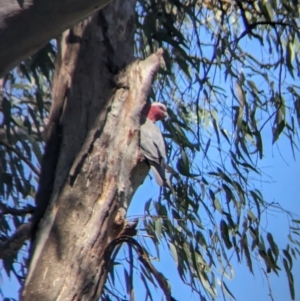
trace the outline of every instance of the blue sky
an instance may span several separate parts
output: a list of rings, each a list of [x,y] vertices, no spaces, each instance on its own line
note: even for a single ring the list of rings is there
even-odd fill
[[[300,166],[300,155],[296,152],[296,160],[294,160],[289,143],[285,137],[282,137],[277,145],[272,145],[272,138],[266,131],[264,138],[266,142],[264,152],[264,159],[260,164],[264,171],[269,176],[262,176],[261,181],[257,184],[267,200],[277,202],[285,209],[300,214],[300,198],[299,194],[300,180],[299,174]],[[253,277],[249,272],[245,263],[239,265],[234,258],[232,262],[235,276],[233,280],[226,282],[230,289],[238,300],[248,301],[257,300],[271,300],[268,296],[268,283],[262,271],[265,267],[263,262],[253,261],[255,273]],[[198,300],[192,294],[188,287],[183,284],[178,276],[175,264],[166,245],[162,244],[160,261],[154,261],[154,265],[165,274],[172,286],[172,290],[175,298],[179,300]],[[129,210],[128,217],[136,216],[143,216],[144,212],[144,204],[150,197],[154,198],[158,196],[158,188],[154,180],[150,181],[149,176],[146,182],[141,186],[134,198]],[[274,212],[267,215],[264,222],[268,230],[274,234],[274,237],[280,248],[285,248],[288,242],[286,235],[288,230],[287,223],[287,216],[279,212]],[[270,273],[270,282],[275,300],[289,300],[289,293],[287,279],[284,271],[282,270],[279,277]],[[8,281],[5,272],[1,270],[3,278],[0,284],[1,289],[5,296],[17,298],[19,286],[16,280]],[[300,260],[294,262],[294,276],[296,292],[296,301],[300,301]],[[143,296],[143,292],[142,285],[137,285],[136,296]],[[157,296],[161,296],[160,290],[153,291]],[[136,277],[136,283],[139,284],[138,274]]]
[[[299,173],[300,167],[300,155],[296,153],[297,157],[295,162],[294,160],[289,145],[286,141],[282,140],[279,149],[286,162],[283,161],[276,146],[266,148],[264,164],[266,172],[271,176],[270,183],[261,183],[261,188],[267,199],[278,203],[288,210],[300,213],[300,197],[299,193],[300,181]],[[233,280],[226,282],[238,301],[271,300],[268,296],[268,285],[261,268],[265,268],[264,263],[254,262],[255,276],[251,275],[244,263],[240,265],[233,259],[233,266],[235,276]],[[161,256],[160,261],[153,262],[157,269],[165,274],[172,286],[173,296],[179,300],[198,300],[192,294],[188,287],[183,284],[178,276],[175,264],[165,244],[161,249]],[[154,180],[150,181],[149,176],[147,182],[139,189],[132,202],[128,216],[143,216],[145,202],[151,197],[155,198],[158,194],[158,188]],[[285,247],[287,242],[286,234],[288,230],[286,215],[275,213],[267,215],[266,222],[269,231],[273,233],[275,238],[278,242],[280,248]],[[270,274],[270,281],[275,301],[290,300],[287,279],[284,271],[281,271],[279,278],[274,274]],[[5,296],[17,298],[19,286],[15,280],[9,282],[3,269],[0,273],[4,276],[0,284],[1,289]],[[294,276],[296,292],[296,301],[300,301],[300,260],[294,262]],[[139,282],[138,275],[134,275],[137,281],[136,297],[143,296],[142,284]],[[154,292],[156,296],[162,296],[159,289]]]
[[[272,138],[269,131],[264,131],[264,139],[265,143],[264,152],[264,160],[258,164],[266,174],[258,178],[257,185],[264,195],[266,200],[277,202],[284,208],[293,212],[300,214],[300,198],[299,194],[300,180],[299,174],[300,166],[300,155],[296,152],[296,161],[294,160],[289,143],[283,136],[278,144],[272,146]],[[263,261],[257,261],[253,260],[255,275],[250,274],[245,262],[238,264],[234,258],[232,262],[235,276],[231,281],[227,280],[227,284],[235,296],[237,301],[264,300],[271,300],[268,296],[268,283],[262,271],[265,266]],[[153,262],[157,269],[165,274],[172,286],[172,290],[175,298],[179,300],[198,300],[191,292],[189,288],[182,283],[178,276],[175,264],[166,245],[162,243],[160,261]],[[288,241],[286,236],[288,231],[287,222],[287,216],[279,212],[269,213],[264,217],[264,223],[269,232],[273,233],[280,249],[285,248]],[[150,198],[157,198],[159,190],[154,180],[150,181],[149,176],[147,180],[140,188],[135,196],[128,213],[128,217],[138,216],[140,217],[144,215],[144,204]],[[279,278],[274,274],[269,275],[271,286],[275,301],[289,300],[289,292],[287,280],[284,270],[281,270]],[[1,270],[2,279],[0,286],[4,296],[17,298],[19,286],[15,280],[9,281],[6,276],[5,272]],[[294,276],[296,292],[296,301],[300,301],[300,260],[294,262]],[[143,297],[143,289],[137,274],[136,277],[136,297]],[[155,291],[155,300],[160,300],[162,295],[159,289]],[[246,45],[254,50],[255,45]]]
[[[266,146],[264,151],[265,157],[261,165],[264,171],[268,176],[261,177],[261,181],[258,185],[265,197],[266,201],[279,203],[285,209],[292,212],[300,214],[300,197],[299,193],[300,181],[299,173],[300,167],[300,156],[298,152],[296,155],[296,160],[294,160],[290,147],[289,142],[283,137],[280,141],[279,145],[272,146],[272,137],[265,136],[266,142]],[[263,260],[253,260],[254,272],[254,276],[250,274],[245,261],[240,265],[233,256],[232,264],[234,271],[234,279],[226,282],[230,289],[238,300],[248,301],[259,300],[271,300],[268,295],[269,293],[268,282],[262,270],[265,266]],[[161,248],[161,257],[159,262],[154,261],[155,266],[166,275],[172,286],[172,290],[176,299],[180,300],[197,300],[196,296],[192,294],[188,287],[183,284],[178,276],[175,264],[166,245],[163,244]],[[287,215],[281,212],[271,212],[264,216],[262,225],[266,227],[266,230],[272,233],[280,249],[285,248],[288,242],[287,236],[288,230],[288,222]],[[135,196],[129,212],[129,218],[131,215],[143,216],[145,202],[151,197],[154,198],[158,196],[158,189],[153,179],[150,183],[149,177],[147,181],[139,190]],[[275,301],[290,300],[289,290],[286,275],[284,270],[279,272],[279,277],[274,274],[268,274],[269,280],[273,295]],[[294,267],[293,269],[296,293],[296,301],[300,301],[300,261],[294,261]]]
[[[264,132],[264,159],[259,164],[265,174],[258,178],[257,185],[264,195],[266,200],[270,202],[278,202],[283,208],[292,212],[300,214],[300,202],[299,189],[300,179],[299,175],[300,165],[300,155],[296,151],[296,161],[293,157],[288,139],[282,136],[278,144],[272,145],[271,131],[266,130]],[[265,267],[264,262],[253,260],[255,275],[250,274],[245,262],[238,264],[234,256],[232,263],[235,277],[231,280],[226,280],[227,285],[235,296],[237,300],[247,301],[258,300],[271,300],[268,296],[268,283],[262,271]],[[183,284],[178,275],[175,264],[168,249],[168,246],[163,243],[161,246],[159,261],[154,260],[153,263],[159,271],[163,272],[172,286],[172,291],[175,298],[179,300],[198,300],[195,294],[194,296],[187,285]],[[128,213],[128,217],[143,217],[145,202],[150,198],[157,198],[159,189],[154,180],[148,177],[144,184],[140,187],[133,200]],[[273,213],[271,212],[265,215],[263,224],[267,227],[267,230],[273,234],[280,249],[285,248],[288,241],[286,236],[288,232],[287,216],[278,211]],[[290,300],[287,279],[284,271],[282,270],[278,277],[274,274],[269,275],[273,295],[275,301]],[[18,299],[18,292],[19,286],[15,279],[9,281],[3,268],[0,273],[3,277],[0,286],[4,296]],[[294,275],[296,294],[296,301],[300,301],[300,260],[294,262],[294,267],[293,271]],[[144,289],[138,274],[135,275],[136,283],[136,293],[137,300],[144,297]],[[160,300],[162,296],[160,289],[153,290],[155,300]]]

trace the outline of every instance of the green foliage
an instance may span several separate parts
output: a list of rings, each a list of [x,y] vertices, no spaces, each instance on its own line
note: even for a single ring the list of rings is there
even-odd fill
[[[5,242],[19,227],[27,222],[34,210],[33,206],[39,175],[39,171],[43,148],[43,133],[51,102],[51,79],[54,67],[53,62],[55,53],[53,45],[49,43],[37,53],[6,75],[0,82],[1,111],[0,116],[0,210],[0,241]],[[16,252],[2,245],[0,253],[3,260],[3,266],[7,275],[14,274],[21,284],[26,276],[27,245],[23,248],[26,252]]]
[[[176,203],[172,201],[170,194],[164,190],[158,200],[152,200],[145,209],[146,216],[163,217],[161,232],[176,263],[181,279],[203,298],[205,294],[213,299],[220,293],[232,299],[230,290],[223,280],[223,275],[229,275],[230,259],[234,253],[239,261],[245,260],[250,272],[253,273],[253,258],[259,255],[267,272],[278,273],[283,267],[286,272],[292,300],[295,296],[293,284],[292,266],[287,257],[296,259],[299,254],[299,243],[294,236],[290,238],[293,251],[281,250],[270,232],[266,234],[261,219],[262,214],[272,209],[272,204],[268,203],[252,179],[263,174],[259,162],[264,159],[265,138],[269,127],[275,144],[283,134],[289,139],[293,154],[299,149],[297,144],[299,117],[299,87],[295,80],[295,71],[299,69],[299,19],[297,2],[277,1],[170,1],[166,2],[141,0],[138,7],[137,55],[145,57],[160,47],[166,49],[166,67],[155,83],[156,98],[165,103],[170,109],[170,120],[164,124],[169,147],[169,156],[174,162],[181,177],[173,180],[177,195]],[[145,229],[150,237],[155,235],[155,221],[146,220]],[[163,205],[162,199],[167,200],[167,205]],[[218,286],[213,279],[220,279]]]
[[[259,1],[237,1],[139,0],[137,8],[136,55],[145,58],[160,47],[165,49],[166,70],[162,70],[153,86],[154,93],[152,97],[168,105],[170,119],[163,124],[170,164],[176,166],[179,176],[172,179],[176,193],[176,202],[169,191],[162,190],[158,199],[151,199],[146,202],[142,233],[147,234],[148,239],[139,238],[139,243],[145,247],[149,254],[156,252],[155,258],[160,258],[160,245],[168,246],[182,282],[189,286],[201,300],[214,299],[222,294],[226,298],[234,298],[225,280],[234,278],[230,260],[234,255],[239,262],[246,263],[250,273],[254,273],[253,260],[259,256],[266,271],[277,274],[284,271],[288,281],[291,299],[295,298],[293,263],[300,255],[299,229],[300,220],[279,208],[289,216],[290,231],[287,236],[289,243],[284,249],[276,244],[276,234],[265,231],[262,222],[262,215],[276,206],[267,201],[257,186],[256,177],[262,175],[259,162],[264,159],[264,150],[268,142],[265,138],[269,132],[272,136],[272,143],[277,143],[283,135],[288,138],[293,154],[298,150],[297,140],[300,121],[300,87],[295,80],[299,74],[299,25],[298,2],[282,0]],[[4,137],[0,142],[0,194],[4,205],[22,209],[34,199],[41,154],[43,126],[49,113],[51,80],[54,54],[53,44],[49,43],[46,47],[8,74],[3,84],[1,129]],[[122,260],[116,254],[123,249],[119,247],[112,256],[111,271],[101,300],[125,300],[122,294],[115,291],[117,274],[124,275],[124,294],[131,295],[133,268],[137,269],[146,293],[145,299],[153,300],[151,285],[157,288],[158,278],[143,264],[138,265],[132,254],[138,249],[126,249]],[[0,239],[4,241],[19,224],[27,221],[26,215],[15,215],[14,226],[6,214],[0,213]],[[6,271],[10,274],[17,259],[16,255],[3,261]]]

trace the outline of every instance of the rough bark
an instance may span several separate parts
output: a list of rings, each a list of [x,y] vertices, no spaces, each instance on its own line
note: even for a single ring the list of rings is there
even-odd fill
[[[51,39],[59,35],[63,31],[108,4],[112,0],[50,0],[52,1],[44,0],[35,1],[33,0],[0,0],[0,78],[21,61],[39,49]]]
[[[149,171],[149,167],[141,158],[139,148],[140,113],[145,105],[152,81],[162,62],[162,49],[144,61],[133,60],[135,0],[128,1],[117,0],[95,15],[80,23],[65,34],[62,42],[60,62],[58,63],[54,87],[47,146],[52,146],[55,152],[52,157],[50,149],[44,159],[37,203],[48,207],[40,224],[27,278],[21,297],[22,301],[49,300],[98,300],[107,276],[107,262],[109,258],[105,252],[107,246],[124,232],[124,216],[134,193]],[[41,180],[47,177],[48,172],[53,174],[53,183]],[[53,156],[59,160],[53,163]]]

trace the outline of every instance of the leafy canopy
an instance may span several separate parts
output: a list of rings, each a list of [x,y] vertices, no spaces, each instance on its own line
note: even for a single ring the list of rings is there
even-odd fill
[[[162,46],[166,51],[166,67],[159,75],[153,86],[151,97],[168,105],[170,118],[163,125],[164,133],[168,147],[168,161],[179,172],[172,179],[176,193],[176,202],[169,191],[163,189],[158,198],[146,201],[141,233],[147,233],[149,238],[145,241],[140,234],[137,239],[151,255],[159,257],[160,243],[166,243],[176,264],[179,276],[202,300],[213,299],[220,295],[233,297],[224,279],[233,277],[231,259],[234,255],[239,262],[244,262],[253,274],[253,258],[258,254],[264,263],[266,271],[277,274],[284,270],[288,281],[291,299],[296,298],[292,271],[293,261],[299,257],[299,218],[275,204],[266,201],[257,182],[265,176],[261,167],[268,135],[272,134],[272,144],[277,143],[283,135],[288,139],[292,153],[298,152],[298,127],[300,123],[300,86],[296,84],[299,73],[299,4],[297,0],[242,1],[238,0],[189,1],[177,0],[140,0],[137,5],[135,46],[136,56],[145,58]],[[27,253],[5,247],[5,242],[22,224],[26,223],[34,209],[33,202],[37,185],[43,145],[43,130],[46,123],[51,101],[51,81],[54,70],[55,42],[51,41],[36,54],[23,62],[2,80],[0,159],[0,239],[3,243],[0,247],[0,252],[7,275],[14,274],[22,284],[26,273],[26,263]],[[101,300],[123,300],[115,284],[118,262],[123,264],[127,292],[132,288],[133,268],[137,268],[146,292],[146,299],[153,300],[150,283],[156,286],[160,279],[147,264],[136,265],[132,251],[142,252],[137,245],[127,242],[128,249],[124,248],[125,258],[122,262],[118,256],[119,246],[111,257],[115,260]],[[277,245],[275,237],[264,226],[262,216],[274,207],[287,214],[290,230],[287,234],[288,244],[283,249]]]

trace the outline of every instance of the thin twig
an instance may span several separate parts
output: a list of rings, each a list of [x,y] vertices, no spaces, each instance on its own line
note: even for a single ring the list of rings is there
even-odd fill
[[[269,294],[271,300],[274,301],[273,294],[272,295],[272,290],[269,277],[267,273],[263,267],[262,270],[266,278],[268,286]]]
[[[18,150],[8,143],[4,141],[0,141],[0,144],[4,146],[8,149],[16,154],[21,160],[25,162],[32,171],[38,176],[40,176],[40,171],[33,165],[31,161]]]
[[[0,244],[0,259],[4,259],[5,257],[10,256],[16,253],[21,249],[24,244],[24,243],[29,237],[32,224],[31,222],[28,223],[20,225],[14,234],[4,242],[5,243]]]
[[[104,257],[105,256],[110,257],[110,255],[113,251],[116,246],[125,242],[134,247],[138,254],[139,254],[139,258],[138,258],[144,266],[155,278],[160,287],[164,293],[165,297],[167,301],[175,301],[171,294],[171,290],[169,285],[166,279],[163,275],[162,273],[158,272],[152,264],[146,251],[136,240],[129,236],[121,236],[110,243],[106,249]]]
[[[21,209],[18,209],[11,207],[4,205],[6,204],[0,203],[0,216],[8,214],[15,216],[23,216],[27,214],[30,214],[34,213],[34,207],[29,205],[30,206],[25,207]]]

